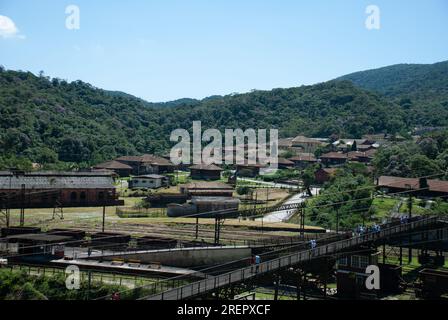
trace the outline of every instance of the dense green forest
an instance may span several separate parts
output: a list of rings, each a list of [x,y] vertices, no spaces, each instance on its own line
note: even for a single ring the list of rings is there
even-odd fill
[[[202,100],[184,99],[166,103],[150,103],[124,93],[101,90],[81,81],[70,82],[46,77],[43,73],[36,75],[29,72],[10,71],[0,67],[0,169],[15,166],[29,168],[32,162],[43,164],[45,168],[60,168],[83,167],[122,155],[166,152],[174,144],[169,142],[170,131],[179,128],[190,129],[194,120],[201,120],[204,128],[278,128],[282,137],[300,134],[317,137],[327,137],[333,134],[346,137],[358,137],[363,134],[380,132],[405,134],[411,127],[423,125],[445,125],[448,120],[448,108],[441,96],[431,103],[432,94],[428,94],[427,104],[417,114],[413,112],[415,101],[405,102],[363,89],[348,81],[332,81],[315,85],[267,91],[253,91],[249,93],[210,97]],[[440,82],[448,77],[441,76]],[[423,112],[424,116],[417,116]]]
[[[438,63],[432,64],[400,64],[372,70],[358,72],[338,78],[338,80],[347,80],[351,81],[358,87],[377,92],[387,97],[401,106],[406,112],[406,124],[411,126],[417,124],[424,126],[448,126],[448,61]]]
[[[373,161],[377,176],[384,175],[410,177],[432,176],[439,179],[448,179],[448,130],[442,130],[425,134],[415,142],[411,141],[391,145],[380,148]]]

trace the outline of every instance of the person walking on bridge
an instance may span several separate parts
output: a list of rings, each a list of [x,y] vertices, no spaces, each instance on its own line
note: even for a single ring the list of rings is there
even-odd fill
[[[258,255],[255,256],[255,257],[256,273],[260,272],[259,271],[261,261],[261,257]]]

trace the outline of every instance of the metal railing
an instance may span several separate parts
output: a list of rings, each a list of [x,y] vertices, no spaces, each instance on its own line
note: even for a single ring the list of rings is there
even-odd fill
[[[165,248],[157,248],[151,249],[139,248],[127,249],[120,251],[115,251],[93,255],[89,258],[95,259],[102,258],[109,258],[113,257],[120,258],[137,254],[142,254],[153,251],[161,251],[166,252],[195,250],[208,249],[214,249],[218,248],[223,249],[231,249],[247,247],[254,248],[263,248],[287,246],[292,246],[313,240],[322,241],[331,238],[335,240],[347,238],[346,233],[334,234],[336,233],[319,233],[317,234],[304,234],[303,236],[285,237],[277,237],[255,240],[242,240],[238,243],[236,242],[218,245],[214,245],[209,243],[205,243],[197,242],[196,246],[191,245],[191,241],[179,241],[175,247]],[[151,238],[146,241],[150,242]],[[84,255],[83,258],[87,258]]]
[[[430,217],[421,219],[417,218],[406,224],[395,223],[389,223],[381,226],[381,231],[355,236],[346,240],[338,241],[311,249],[284,256],[267,261],[255,266],[246,267],[217,276],[212,276],[206,279],[176,288],[173,288],[157,294],[143,298],[146,300],[180,300],[204,294],[222,287],[241,282],[259,275],[271,272],[287,267],[301,263],[310,261],[317,258],[335,254],[349,248],[389,237],[394,235],[437,223],[438,217]]]

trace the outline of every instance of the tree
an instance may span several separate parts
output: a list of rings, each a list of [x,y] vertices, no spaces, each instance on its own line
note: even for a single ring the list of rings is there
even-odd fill
[[[416,177],[429,176],[441,173],[441,168],[439,167],[437,162],[430,159],[424,155],[418,154],[411,157],[409,163],[410,161],[410,169],[411,171],[413,176]]]
[[[252,190],[247,186],[238,186],[236,192],[237,190],[237,194],[242,195],[246,195]]]
[[[301,176],[302,181],[305,189],[310,197],[311,195],[312,197],[311,187],[315,182],[315,173],[317,169],[317,166],[309,166],[304,170],[302,171]]]
[[[437,143],[434,139],[430,138],[423,138],[418,144],[423,154],[427,157],[431,159],[435,159],[437,156],[439,152]]]
[[[340,170],[331,184],[326,184],[324,188],[317,197],[313,198],[307,205],[308,209],[306,211],[311,223],[327,228],[335,228],[337,217],[339,217],[339,226],[343,228],[351,228],[358,224],[362,223],[372,215],[371,207],[372,201],[371,195],[374,190],[371,180],[361,175],[354,175],[344,170]]]

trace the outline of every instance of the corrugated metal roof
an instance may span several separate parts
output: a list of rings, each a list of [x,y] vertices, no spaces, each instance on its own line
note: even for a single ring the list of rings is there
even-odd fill
[[[0,189],[21,189],[24,184],[26,189],[103,189],[114,188],[112,175],[106,174],[90,172],[84,172],[80,173],[76,172],[66,173],[58,172],[60,173],[42,172],[35,172],[31,173],[26,173],[22,175],[0,174]]]
[[[193,183],[185,184],[181,185],[182,188],[186,188],[190,190],[201,189],[211,190],[216,189],[221,190],[219,189],[229,190],[233,190],[232,186],[229,185],[221,182],[191,182]]]
[[[146,175],[135,176],[131,179],[146,179],[144,178],[153,179],[163,179],[167,178],[166,176],[155,174],[150,174]]]

